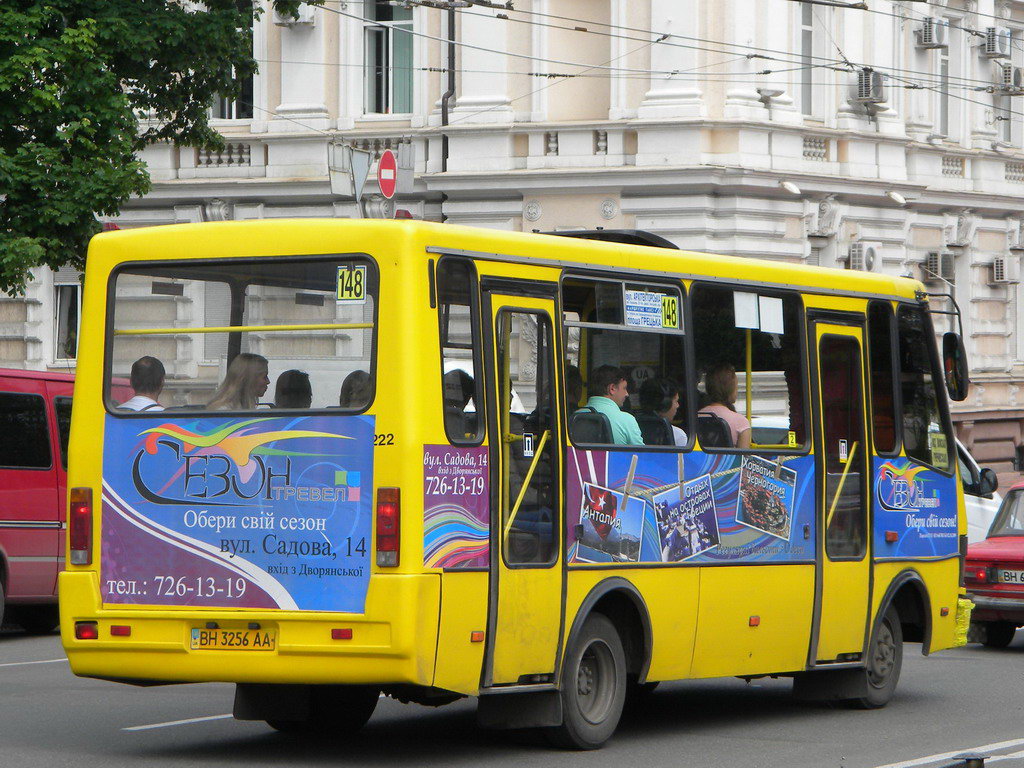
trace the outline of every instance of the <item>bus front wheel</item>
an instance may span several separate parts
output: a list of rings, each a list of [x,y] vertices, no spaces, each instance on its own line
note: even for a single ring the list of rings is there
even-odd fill
[[[578,633],[571,640],[566,653],[561,676],[562,724],[549,731],[551,741],[557,746],[572,749],[595,749],[601,747],[615,731],[623,710],[627,687],[625,655],[620,637],[612,621],[602,614],[594,613],[586,619]]]
[[[376,708],[381,692],[375,688],[360,686],[311,686],[309,694],[308,716],[302,719],[270,718],[265,721],[269,726],[280,732],[310,736],[333,736],[351,734],[360,730],[368,721]]]
[[[884,707],[893,697],[901,671],[903,651],[903,640],[902,629],[896,609],[890,606],[886,612],[871,642],[866,661],[866,695],[850,700],[850,704],[859,709],[872,709]]]

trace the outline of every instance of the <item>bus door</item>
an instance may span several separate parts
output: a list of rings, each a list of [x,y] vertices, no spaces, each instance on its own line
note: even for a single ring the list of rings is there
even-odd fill
[[[858,327],[817,322],[812,324],[812,338],[816,351],[817,458],[819,495],[815,626],[809,659],[809,663],[859,660],[865,644],[869,613],[871,563],[867,553],[868,530],[868,480],[869,452],[865,437],[866,431],[862,361],[863,329]]]
[[[553,319],[556,315],[555,299],[502,294],[485,290],[485,317],[489,319],[485,344],[491,460],[491,549],[488,626],[483,686],[510,684],[554,683],[562,617],[561,517],[560,480],[561,453],[556,374],[558,369]]]

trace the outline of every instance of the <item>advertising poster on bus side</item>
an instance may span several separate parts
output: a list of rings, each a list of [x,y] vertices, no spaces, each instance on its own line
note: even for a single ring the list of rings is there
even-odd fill
[[[813,457],[788,455],[776,457],[705,453],[637,452],[624,448],[612,450],[570,449],[567,456],[566,517],[569,562],[702,563],[792,563],[813,562],[815,555],[815,478]],[[639,560],[622,558],[608,551],[609,547],[593,546],[601,533],[588,524],[595,490],[607,492],[619,509],[625,498],[632,508],[620,524],[639,535]]]
[[[656,512],[661,545],[661,561],[666,562],[677,562],[691,558],[718,546],[719,534],[711,479],[708,474],[673,488],[654,495],[652,501]]]
[[[784,540],[789,541],[796,486],[796,473],[776,462],[756,456],[742,456],[739,481],[739,500],[736,517],[738,522]]]
[[[874,523],[874,553],[876,558],[946,557],[956,555],[959,550],[956,477],[943,474],[903,457],[885,459],[875,458],[873,483]],[[887,540],[886,532],[896,532],[895,540]]]
[[[106,417],[103,462],[101,589],[104,603],[362,612],[369,581],[373,490],[374,416],[245,418],[221,417],[170,420],[167,413],[151,418]]]
[[[424,566],[431,568],[460,569],[488,567],[489,562],[489,472],[487,447],[455,447],[447,445],[425,445],[424,450]]]

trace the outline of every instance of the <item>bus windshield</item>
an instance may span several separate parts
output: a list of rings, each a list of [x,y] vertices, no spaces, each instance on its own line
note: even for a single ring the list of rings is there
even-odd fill
[[[365,257],[341,255],[330,257],[129,264],[117,272],[113,281],[108,377],[129,377],[136,362],[148,357],[159,361],[166,373],[159,404],[178,410],[246,411],[267,407],[295,409],[343,408],[358,412],[367,409],[373,398],[375,330],[378,279],[375,266]],[[138,408],[121,408],[120,399],[111,395],[108,382],[107,404],[117,415],[129,415]]]

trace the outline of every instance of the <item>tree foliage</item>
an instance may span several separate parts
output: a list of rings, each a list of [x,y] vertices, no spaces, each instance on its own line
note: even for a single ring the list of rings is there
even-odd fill
[[[256,71],[249,30],[261,7],[242,0],[206,0],[201,4],[184,0],[2,0],[0,8],[0,292],[22,293],[34,267],[83,266],[87,240],[102,228],[96,217],[115,215],[123,202],[150,189],[149,174],[136,155],[149,142],[162,141],[214,149],[222,147],[222,138],[208,125],[208,110],[216,96],[238,97],[239,81]],[[279,12],[295,14],[300,0],[273,0]]]

